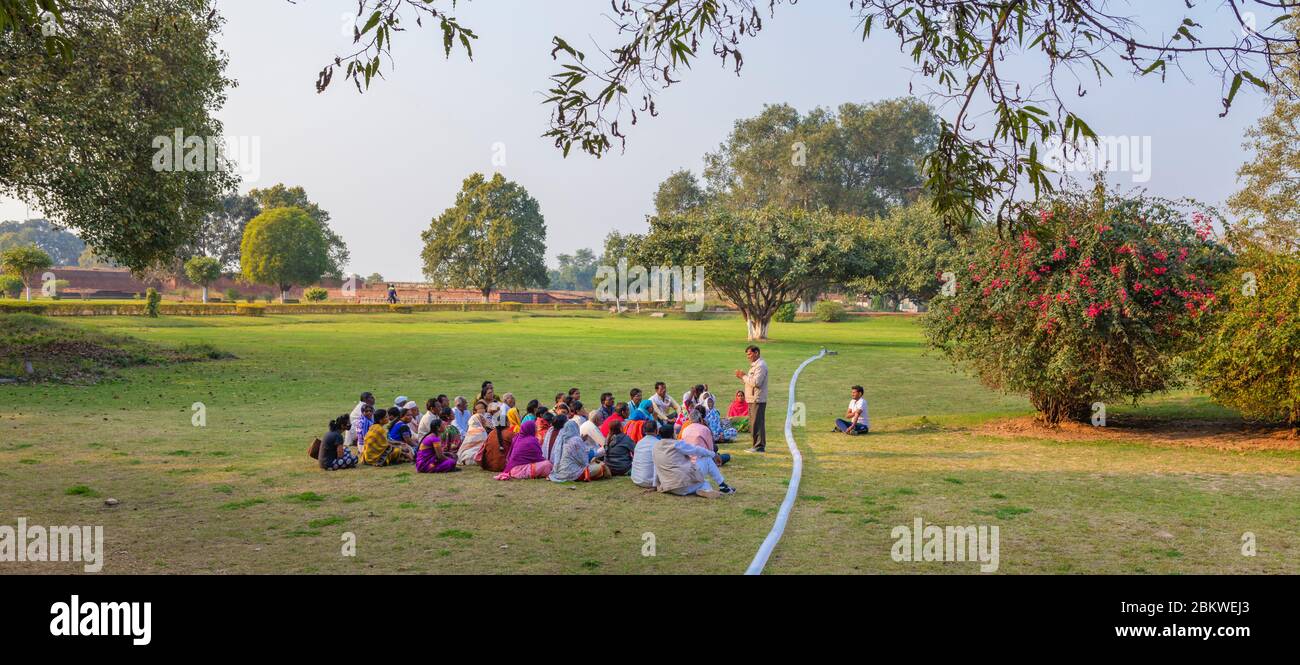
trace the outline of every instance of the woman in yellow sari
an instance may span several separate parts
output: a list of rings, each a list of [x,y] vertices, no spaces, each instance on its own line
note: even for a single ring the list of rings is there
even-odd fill
[[[506,393],[503,397],[505,404],[509,407],[506,415],[507,423],[506,427],[509,432],[516,434],[520,433],[522,419],[514,396],[510,393]]]
[[[375,420],[365,435],[362,460],[365,464],[375,466],[386,466],[403,462],[402,450],[388,441],[388,429],[389,417],[386,411],[376,409],[375,414]]]

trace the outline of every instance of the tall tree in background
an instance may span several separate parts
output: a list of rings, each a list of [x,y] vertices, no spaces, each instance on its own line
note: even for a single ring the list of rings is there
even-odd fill
[[[732,131],[716,152],[707,155],[704,175],[710,193],[740,207],[762,207],[770,205],[811,210],[824,207],[834,212],[871,216],[885,214],[889,206],[914,200],[922,185],[921,161],[935,147],[939,131],[938,118],[927,105],[913,97],[868,104],[843,103],[836,112],[819,107],[804,115],[787,104],[767,105],[759,115],[736,121]]]
[[[222,193],[235,185],[227,165],[217,161],[194,168],[155,169],[155,138],[172,137],[175,129],[204,142],[222,135],[222,126],[213,116],[232,82],[223,75],[226,64],[213,39],[223,23],[208,0],[104,0],[94,3],[60,2],[58,48],[51,49],[39,23],[29,22],[35,12],[12,11],[21,3],[7,3],[0,19],[0,147],[0,196],[12,196],[42,211],[50,220],[75,231],[80,238],[136,272],[171,258],[194,237],[205,215],[215,207]]]
[[[558,268],[549,272],[549,287],[553,289],[579,291],[593,289],[592,282],[600,263],[598,258],[590,248],[580,248],[573,254],[561,254],[557,257],[558,263]]]
[[[1284,85],[1276,87],[1271,94],[1272,107],[1247,134],[1246,148],[1254,152],[1254,159],[1240,168],[1237,175],[1243,182],[1243,188],[1228,200],[1230,211],[1242,218],[1233,229],[1245,239],[1256,242],[1273,251],[1300,252],[1300,57],[1293,55],[1285,59],[1287,67],[1281,68]],[[1293,32],[1300,31],[1300,14],[1288,24]]]
[[[491,292],[503,288],[545,287],[548,282],[545,255],[546,226],[537,201],[521,186],[497,173],[489,180],[479,172],[465,179],[454,205],[432,220],[429,228],[422,233],[424,247],[421,254],[424,274],[434,284],[445,287],[478,289],[487,303]]]
[[[248,222],[262,212],[262,206],[252,196],[230,193],[223,197],[219,208],[206,216],[196,237],[195,241],[186,253],[193,255],[204,255],[216,259],[223,271],[238,271],[241,245],[245,228]]]
[[[341,280],[344,266],[349,262],[350,254],[346,244],[329,226],[330,214],[313,201],[309,200],[304,189],[300,186],[288,187],[280,183],[268,188],[250,190],[248,196],[258,203],[263,210],[281,207],[296,207],[307,213],[318,225],[327,242],[329,266],[323,275]]]
[[[74,234],[56,227],[45,219],[30,219],[23,222],[12,221],[0,222],[0,250],[16,246],[34,245],[49,254],[55,265],[65,266],[76,265],[80,256],[86,247],[85,243]]]
[[[295,285],[305,285],[317,282],[330,266],[329,246],[318,222],[303,210],[293,207],[267,209],[247,224],[241,247],[241,278],[248,283],[275,285],[280,289],[282,303],[287,291]]]

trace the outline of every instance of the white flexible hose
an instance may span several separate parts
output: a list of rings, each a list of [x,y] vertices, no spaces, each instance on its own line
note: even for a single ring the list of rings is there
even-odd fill
[[[795,392],[797,379],[804,368],[811,363],[827,355],[828,351],[824,347],[818,354],[805,360],[795,371],[790,381],[784,435],[794,462],[787,492],[778,512],[774,526],[761,545],[745,573],[747,575],[757,575],[761,574],[774,548],[782,536],[799,489],[802,471],[802,457],[793,437],[792,428],[792,418],[795,402]]]

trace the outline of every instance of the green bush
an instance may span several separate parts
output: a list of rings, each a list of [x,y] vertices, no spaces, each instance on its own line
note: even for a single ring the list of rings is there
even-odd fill
[[[11,298],[17,298],[21,297],[24,287],[22,280],[17,276],[6,274],[0,274],[0,294],[4,295]]]
[[[797,308],[795,303],[785,303],[778,308],[773,316],[773,320],[777,322],[788,323],[795,321]]]
[[[229,288],[224,292],[223,299],[228,302],[237,302],[241,299],[241,294],[237,290],[233,288]]]
[[[924,322],[930,344],[955,363],[972,371],[985,385],[1008,393],[1025,394],[1043,421],[1052,426],[1064,419],[1088,421],[1095,402],[1139,397],[1178,386],[1180,356],[1199,345],[1205,317],[1200,315],[1214,302],[1211,282],[1231,266],[1225,248],[1211,239],[1211,220],[1189,205],[1141,196],[1123,198],[1100,191],[1064,190],[1051,198],[1033,223],[1025,222],[1019,234],[985,238],[968,265],[950,268],[958,277],[955,295],[934,298]]]
[[[1196,358],[1199,383],[1215,401],[1237,409],[1249,419],[1285,421],[1294,428],[1300,427],[1300,258],[1251,248],[1239,257],[1239,266],[1219,290],[1222,299],[1214,330],[1198,351]]]
[[[238,315],[259,317],[264,315],[266,312],[266,307],[258,304],[241,304],[236,306],[236,311]]]
[[[815,313],[819,321],[831,323],[842,321],[845,317],[845,309],[840,303],[833,301],[819,301],[815,307]]]
[[[318,287],[313,287],[305,290],[303,294],[304,298],[309,302],[322,302],[328,299],[328,292],[326,289]]]
[[[151,318],[157,318],[159,315],[159,305],[161,301],[161,296],[155,288],[150,287],[146,293],[146,298],[145,315]]]

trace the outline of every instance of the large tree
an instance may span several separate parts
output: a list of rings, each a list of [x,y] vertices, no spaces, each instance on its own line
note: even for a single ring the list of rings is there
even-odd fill
[[[750,340],[766,339],[770,320],[778,308],[811,288],[828,283],[839,283],[865,277],[875,269],[873,252],[867,239],[862,218],[825,212],[775,208],[741,209],[715,205],[681,214],[652,218],[649,232],[637,247],[637,258],[651,265],[690,266],[703,271],[704,282],[732,302],[744,315]]]
[[[304,285],[317,282],[329,267],[328,244],[317,222],[306,212],[298,208],[288,207],[266,210],[248,223],[241,246],[241,278],[250,283],[273,285],[279,287],[282,302],[287,291],[295,285]]]
[[[755,207],[770,205],[811,209],[824,207],[833,211],[863,215],[883,215],[890,206],[914,200],[922,184],[921,161],[935,146],[939,129],[937,117],[927,105],[912,97],[868,104],[842,103],[836,113],[819,107],[804,115],[787,104],[767,105],[758,116],[737,120],[732,131],[716,152],[707,155],[704,175],[710,193],[727,199],[733,205]]]
[[[1272,106],[1255,127],[1248,130],[1246,148],[1254,152],[1254,159],[1240,168],[1237,175],[1242,180],[1243,188],[1228,200],[1229,209],[1241,218],[1234,230],[1247,239],[1276,251],[1300,252],[1300,93],[1300,57],[1292,55],[1286,58],[1282,76],[1285,86],[1276,86],[1271,95]],[[1300,30],[1300,14],[1289,24],[1293,31]]]
[[[263,209],[282,207],[296,207],[304,211],[316,221],[328,245],[329,266],[324,275],[341,280],[343,268],[349,263],[350,255],[346,243],[329,227],[330,213],[309,199],[303,187],[299,186],[289,187],[281,183],[268,188],[251,190],[248,195],[252,199]]]
[[[194,237],[204,217],[235,181],[223,160],[157,169],[158,139],[170,140],[179,127],[185,136],[206,143],[222,136],[222,126],[213,116],[232,82],[223,75],[226,61],[213,40],[222,22],[208,0],[102,0],[92,3],[48,3],[61,11],[57,39],[44,36],[38,13],[15,9],[33,3],[7,2],[0,16],[0,185],[0,195],[17,198],[43,211],[53,222],[71,229],[100,252],[137,271],[172,257]]]
[[[480,291],[485,302],[489,301],[491,292],[503,288],[545,287],[549,281],[545,261],[546,226],[538,202],[519,184],[506,180],[499,172],[490,179],[479,173],[475,173],[465,179],[454,205],[432,220],[429,228],[422,233],[424,247],[421,254],[424,276],[439,286],[458,288],[474,288]]]
[[[0,222],[0,249],[16,246],[35,245],[50,255],[55,265],[76,265],[79,257],[86,248],[86,244],[76,235],[55,226],[45,219],[30,219],[23,222],[12,221]]]

